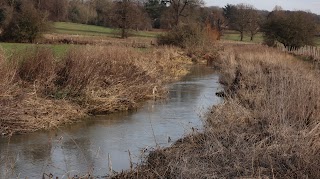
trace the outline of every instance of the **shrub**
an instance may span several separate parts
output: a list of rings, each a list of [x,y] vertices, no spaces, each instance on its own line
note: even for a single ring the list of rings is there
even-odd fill
[[[2,39],[6,41],[23,42],[32,42],[41,35],[41,33],[48,29],[48,25],[46,17],[46,14],[41,12],[38,10],[30,3],[25,2],[20,5],[18,10],[15,11],[10,21],[7,26],[3,28]]]
[[[282,43],[285,47],[294,48],[299,48],[306,45],[313,45],[313,41],[316,33],[316,23],[315,18],[313,14],[301,11],[290,12],[280,11],[274,11],[269,14],[267,21],[264,24],[262,29],[265,35],[264,38],[265,43],[270,46],[274,46],[276,41]]]
[[[202,29],[195,25],[179,25],[174,28],[170,31],[165,34],[158,37],[158,45],[170,45],[177,46],[184,49],[187,54],[191,58],[196,61],[199,59],[203,59],[210,63],[217,56],[217,52],[213,48],[216,39],[214,35],[214,29],[210,28],[206,28]]]
[[[172,45],[177,46],[182,48],[186,48],[187,43],[190,41],[197,41],[201,39],[202,34],[200,29],[194,26],[190,25],[180,25],[175,27],[164,35],[160,35],[157,40],[159,45]]]

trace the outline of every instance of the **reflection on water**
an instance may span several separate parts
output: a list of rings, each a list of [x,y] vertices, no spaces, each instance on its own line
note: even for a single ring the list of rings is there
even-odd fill
[[[129,160],[129,150],[132,155],[132,161],[137,164],[141,158],[142,150],[150,150],[158,146],[168,146],[172,143],[167,141],[169,137],[174,141],[191,132],[191,128],[202,129],[201,117],[207,109],[209,107],[222,101],[214,95],[219,87],[218,80],[218,76],[213,73],[212,69],[204,67],[193,68],[193,72],[180,82],[175,83],[170,86],[169,98],[164,101],[149,101],[140,109],[136,111],[113,114],[105,116],[91,117],[81,122],[45,132],[38,132],[21,136],[13,136],[10,140],[6,138],[0,138],[0,178],[23,178],[27,177],[32,178],[41,178],[43,173],[51,173],[60,178],[67,178],[67,176],[82,175],[87,173],[91,173],[95,176],[105,176],[109,171],[108,163],[111,161],[113,170],[118,171],[129,169],[130,165]]]

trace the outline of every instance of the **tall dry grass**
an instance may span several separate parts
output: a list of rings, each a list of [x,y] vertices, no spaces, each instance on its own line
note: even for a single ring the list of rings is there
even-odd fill
[[[166,47],[141,51],[128,47],[112,46],[114,47],[90,46],[72,48],[63,58],[56,59],[50,49],[44,48],[29,49],[22,51],[16,52],[11,55],[6,57],[3,53],[0,57],[0,84],[2,88],[0,90],[0,134],[6,135],[12,133],[21,133],[54,127],[64,123],[70,122],[87,114],[102,114],[122,110],[128,110],[136,108],[140,101],[151,98],[165,96],[165,84],[186,74],[187,70],[186,64],[190,63],[190,60],[182,55],[178,49]],[[154,86],[158,87],[157,94],[152,94]]]
[[[71,50],[62,63],[59,71],[57,72],[58,76],[56,83],[58,87],[58,93],[62,93],[67,98],[71,97],[79,103],[87,108],[89,112],[94,114],[112,112],[118,110],[125,110],[135,108],[138,102],[152,97],[152,89],[156,86],[160,88],[158,95],[163,95],[165,83],[187,73],[184,65],[187,63],[185,59],[178,59],[182,56],[174,49],[165,47],[160,49],[141,52],[130,48],[122,47],[87,47],[84,49],[75,49]]]
[[[319,73],[313,69],[312,65],[298,60],[291,56],[270,48],[254,45],[226,45],[221,53],[221,58],[214,63],[221,70],[221,81],[225,86],[225,100],[223,104],[213,107],[207,118],[204,131],[199,134],[191,135],[177,142],[172,147],[151,152],[144,165],[138,166],[137,170],[115,176],[115,178],[248,178],[320,178],[320,112],[319,108],[320,102],[320,89]]]
[[[10,135],[14,133],[23,133],[37,130],[50,128],[59,124],[71,121],[85,115],[78,105],[72,104],[65,100],[53,100],[47,95],[54,88],[55,70],[57,62],[55,60],[50,49],[44,48],[29,48],[22,51],[16,51],[10,55],[6,55],[2,52],[0,64],[0,87],[0,135]]]
[[[39,39],[37,43],[46,44],[64,44],[85,45],[91,45],[112,46],[122,46],[138,48],[148,48],[152,46],[156,45],[156,39],[154,38],[150,38],[132,37],[125,39],[121,39],[113,37],[90,36],[80,35],[57,34],[43,34],[43,39]]]
[[[229,161],[233,169],[224,173],[224,176],[241,176],[287,178],[320,178],[320,111],[318,108],[320,104],[320,86],[319,75],[310,64],[298,60],[289,55],[275,50],[260,46],[247,45],[245,46],[238,46],[228,47],[223,54],[220,65],[222,69],[224,78],[224,83],[229,94],[235,94],[231,97],[226,99],[224,104],[213,109],[213,115],[210,115],[207,126],[216,140],[223,146],[219,149],[224,149],[220,157],[226,156],[230,157]],[[222,169],[229,165],[222,165]]]

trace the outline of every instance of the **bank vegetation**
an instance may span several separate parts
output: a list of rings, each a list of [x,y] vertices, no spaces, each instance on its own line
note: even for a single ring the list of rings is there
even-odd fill
[[[224,93],[218,93],[226,98],[223,103],[213,107],[207,115],[204,128],[202,132],[190,135],[177,141],[174,145],[168,148],[152,151],[140,166],[134,170],[118,174],[113,178],[320,178],[320,90],[319,72],[311,63],[300,60],[288,54],[267,47],[255,45],[230,45],[225,44],[219,58],[214,63],[221,73],[220,81],[224,86]]]
[[[165,84],[182,76],[187,73],[187,64],[192,62],[179,49],[171,47],[164,47],[144,49],[140,50],[136,48],[117,46],[79,46],[72,48],[62,57],[56,57],[50,48],[41,47],[22,49],[9,53],[0,50],[0,135],[6,135],[30,132],[42,129],[47,129],[71,122],[91,114],[104,114],[117,111],[134,109],[139,106],[140,102],[147,99],[164,96],[166,92]]]

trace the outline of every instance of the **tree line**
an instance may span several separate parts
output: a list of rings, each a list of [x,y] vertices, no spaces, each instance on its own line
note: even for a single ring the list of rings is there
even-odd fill
[[[171,28],[182,22],[197,21],[196,13],[203,4],[202,0],[122,0],[36,0],[2,0],[0,3],[0,28],[3,39],[10,39],[14,41],[20,41],[24,39],[31,41],[36,38],[29,32],[34,30],[34,34],[45,29],[45,22],[65,21],[70,22],[94,25],[123,29],[121,34],[124,38],[128,36],[127,29],[142,30],[149,30],[153,28],[161,28],[166,29]],[[30,38],[21,37],[17,38],[12,38],[17,35],[16,33],[8,34],[6,32],[11,33],[13,26],[18,27],[17,31],[24,31],[24,34],[29,34]],[[26,26],[27,23],[28,28],[21,26]]]
[[[240,40],[243,40],[244,32],[250,35],[251,41],[258,32],[264,32],[264,43],[270,46],[274,46],[277,42],[282,43],[285,47],[294,48],[299,48],[305,45],[314,45],[313,41],[315,36],[319,35],[320,29],[320,16],[310,12],[302,11],[288,11],[284,10],[279,6],[275,7],[272,12],[262,11],[257,10],[252,5],[244,4],[232,5],[228,4],[223,8],[223,12],[226,22],[225,26],[231,29],[238,31],[240,34]]]
[[[130,29],[137,30],[149,30],[153,28],[172,29],[179,25],[192,25],[201,28],[205,28],[209,27],[215,31],[218,41],[226,30],[234,30],[240,32],[240,40],[243,40],[244,34],[249,34],[251,41],[258,32],[264,32],[265,39],[265,43],[269,45],[273,45],[277,42],[283,43],[286,46],[299,47],[308,44],[312,44],[313,35],[319,34],[319,25],[320,17],[310,12],[298,11],[285,11],[280,7],[277,6],[272,12],[257,10],[254,6],[247,4],[239,4],[235,5],[229,4],[222,8],[216,7],[205,7],[203,0],[2,0],[0,3],[0,33],[1,39],[6,41],[33,42],[40,33],[50,28],[47,22],[64,21],[78,23],[95,25],[121,29],[121,37],[126,38]]]

